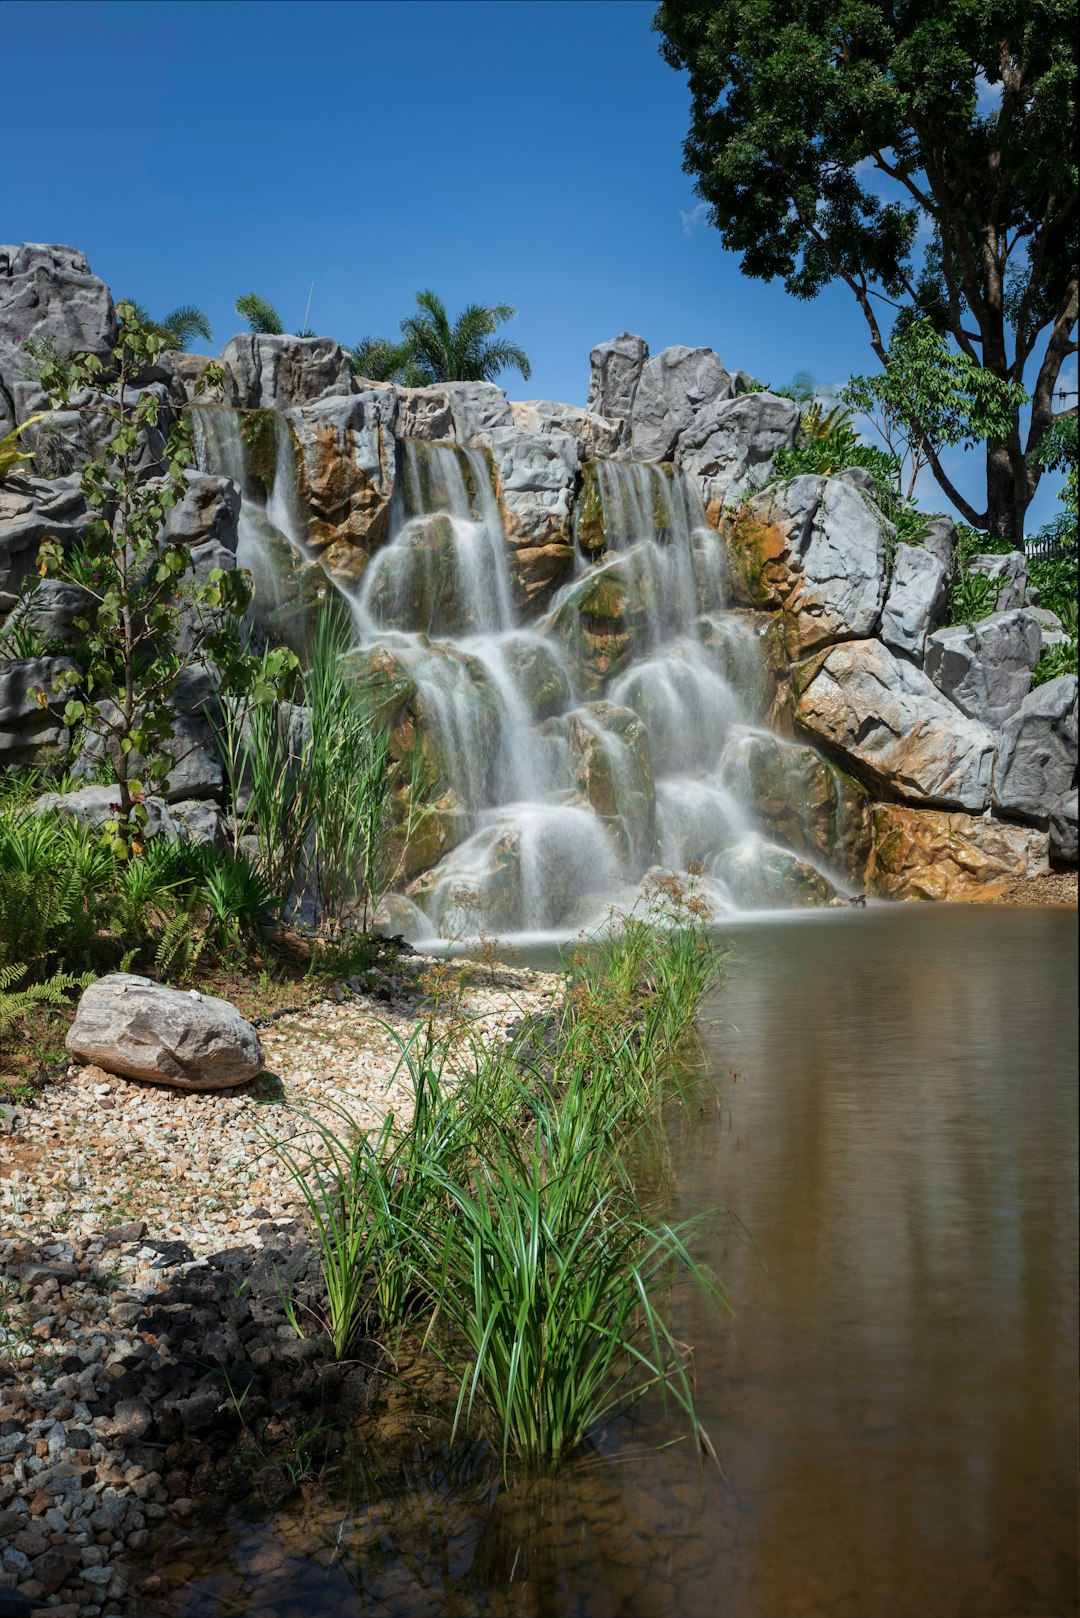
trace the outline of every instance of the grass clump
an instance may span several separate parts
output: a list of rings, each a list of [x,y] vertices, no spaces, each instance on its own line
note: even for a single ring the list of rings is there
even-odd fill
[[[495,1048],[430,1023],[400,1050],[414,1100],[413,1121],[363,1134],[344,1110],[315,1125],[307,1146],[278,1148],[307,1206],[323,1278],[327,1329],[338,1355],[354,1352],[362,1335],[411,1336],[421,1358],[431,1356],[453,1375],[458,1389],[453,1421],[479,1430],[503,1464],[546,1473],[589,1443],[597,1428],[653,1387],[671,1397],[709,1448],[696,1416],[690,1351],[673,1337],[659,1300],[680,1275],[719,1301],[720,1289],[696,1262],[690,1246],[698,1221],[678,1226],[649,1218],[632,1182],[632,1154],[643,1131],[654,1130],[666,1100],[687,1081],[698,1002],[720,966],[692,888],[666,878],[650,889],[642,909],[622,919],[570,963],[565,1001],[551,1025],[522,1028],[507,1046]]]

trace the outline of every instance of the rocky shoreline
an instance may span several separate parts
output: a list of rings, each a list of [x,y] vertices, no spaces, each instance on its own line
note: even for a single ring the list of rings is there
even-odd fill
[[[444,966],[419,956],[400,958],[372,987],[337,983],[328,996],[261,1029],[267,1073],[228,1092],[181,1092],[74,1067],[48,1085],[35,1104],[4,1108],[0,1150],[0,1618],[43,1611],[55,1618],[135,1618],[162,1581],[143,1559],[156,1528],[190,1519],[201,1496],[228,1500],[258,1486],[272,1503],[295,1488],[298,1460],[323,1411],[352,1416],[369,1407],[377,1387],[380,1352],[374,1344],[365,1363],[334,1364],[313,1313],[317,1300],[313,1254],[305,1239],[292,1181],[273,1151],[272,1141],[295,1137],[323,1105],[345,1105],[362,1128],[408,1113],[411,1095],[396,1068],[400,1040],[428,1022],[488,1041],[501,1041],[527,1017],[544,1016],[561,992],[558,976],[509,967]],[[286,1316],[286,1288],[312,1333],[300,1339]]]

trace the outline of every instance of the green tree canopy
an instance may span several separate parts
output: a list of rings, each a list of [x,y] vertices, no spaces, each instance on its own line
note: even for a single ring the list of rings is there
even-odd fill
[[[1005,434],[986,443],[986,506],[979,510],[956,489],[929,438],[928,463],[943,490],[969,523],[1017,541],[1042,471],[1037,448],[1054,421],[1061,364],[1076,350],[1076,229],[1075,6],[1054,0],[767,0],[663,0],[654,18],[665,60],[688,73],[693,107],[683,162],[727,247],[741,253],[743,273],[766,280],[780,278],[793,295],[809,299],[837,278],[851,289],[865,318],[874,352],[888,370],[890,324],[926,318],[970,361],[1007,387],[1027,386],[1032,408],[1025,442],[1015,393]]]

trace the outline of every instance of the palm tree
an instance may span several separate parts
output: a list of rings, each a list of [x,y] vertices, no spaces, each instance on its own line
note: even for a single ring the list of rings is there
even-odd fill
[[[429,380],[428,375],[415,360],[409,343],[369,336],[364,338],[350,350],[350,368],[353,375],[373,381],[395,383],[407,387],[424,386]]]
[[[235,307],[237,313],[247,320],[250,331],[255,334],[264,335],[282,335],[284,331],[283,323],[276,309],[257,294],[252,292],[238,298]]]
[[[515,316],[516,311],[508,303],[489,306],[474,304],[466,307],[451,326],[444,304],[431,290],[425,290],[416,295],[419,312],[403,321],[400,328],[411,358],[427,383],[455,381],[491,381],[505,368],[516,368],[526,380],[531,374],[530,362],[521,347],[500,339],[490,340],[499,325]]]
[[[189,305],[178,306],[159,321],[152,318],[144,306],[132,300],[126,300],[132,303],[141,324],[164,339],[169,349],[184,351],[195,336],[209,342],[213,341],[213,329],[207,316],[195,306]]]

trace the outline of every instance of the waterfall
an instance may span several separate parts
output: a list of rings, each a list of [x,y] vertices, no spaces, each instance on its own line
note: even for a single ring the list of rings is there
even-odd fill
[[[487,456],[454,444],[401,440],[387,535],[351,592],[338,581],[354,612],[361,668],[366,654],[400,676],[434,771],[433,794],[454,808],[441,859],[406,883],[390,912],[415,935],[541,934],[565,937],[604,918],[613,902],[628,902],[649,870],[693,868],[719,910],[790,901],[809,882],[830,893],[814,862],[768,839],[755,812],[746,738],[774,737],[761,729],[764,681],[758,632],[724,601],[724,550],[689,479],[665,466],[618,462],[592,462],[603,529],[578,545],[572,578],[532,622],[522,622],[515,604],[510,555]],[[234,477],[244,491],[240,559],[260,579],[273,571],[266,558],[276,535],[304,557],[303,518],[296,497],[295,452],[288,423],[277,418],[272,481],[257,485],[237,412],[196,411],[200,464]]]

